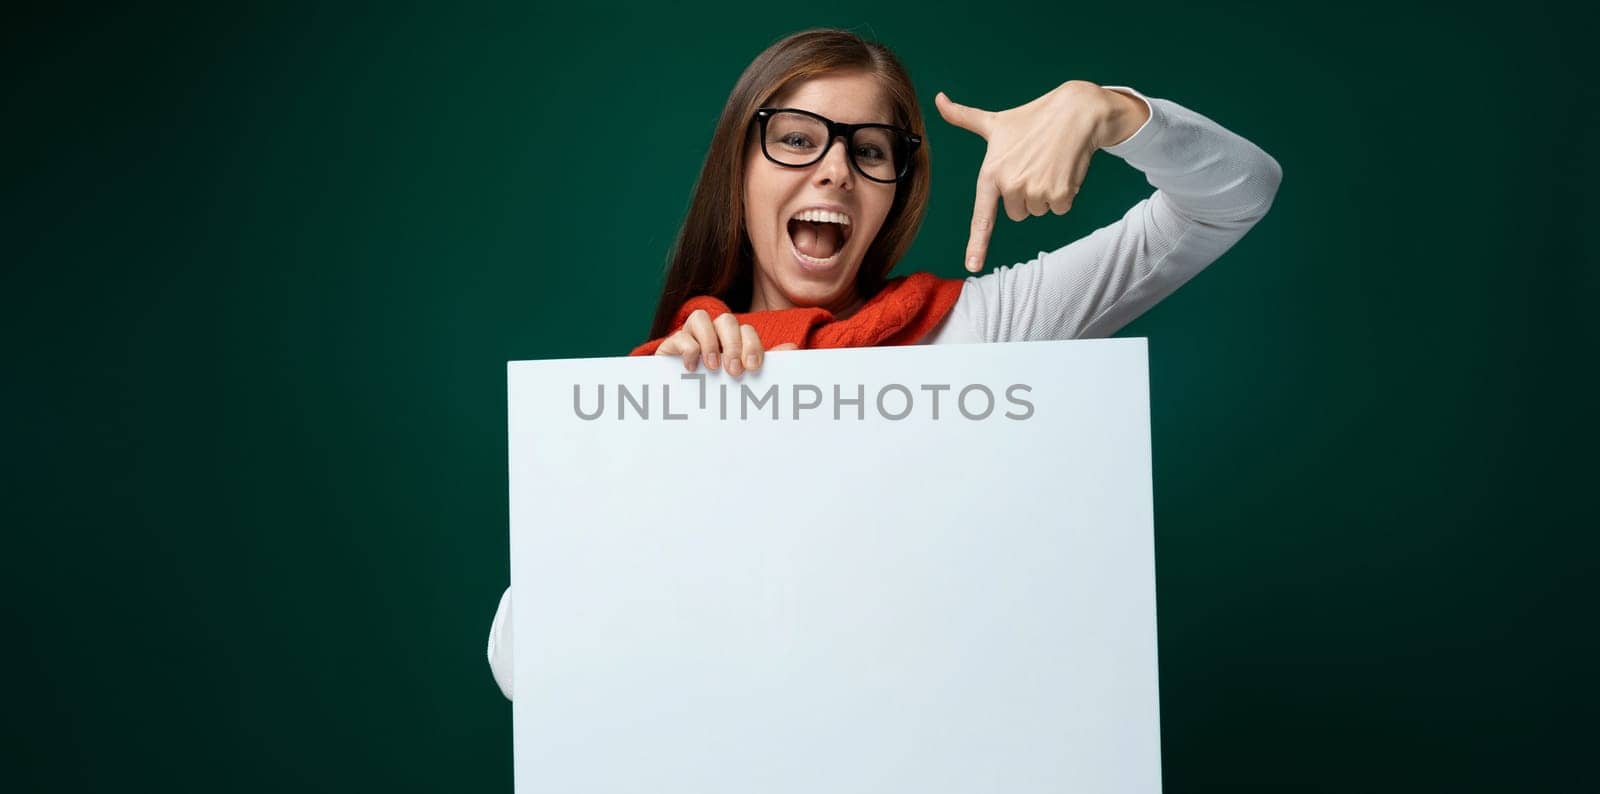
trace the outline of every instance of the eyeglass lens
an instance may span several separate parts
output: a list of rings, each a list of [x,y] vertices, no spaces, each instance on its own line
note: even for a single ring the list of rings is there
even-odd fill
[[[768,155],[785,165],[800,166],[808,165],[817,160],[828,140],[827,126],[817,119],[804,114],[781,111],[772,115],[768,122],[764,144]],[[856,130],[852,155],[857,167],[868,176],[883,181],[894,181],[900,173],[905,155],[895,133],[888,129],[868,127]]]

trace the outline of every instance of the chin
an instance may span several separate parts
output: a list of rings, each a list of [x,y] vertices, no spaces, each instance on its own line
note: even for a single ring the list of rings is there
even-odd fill
[[[835,267],[830,273],[819,273],[804,270],[794,265],[783,285],[784,296],[795,306],[825,306],[836,303],[855,289],[857,266]]]

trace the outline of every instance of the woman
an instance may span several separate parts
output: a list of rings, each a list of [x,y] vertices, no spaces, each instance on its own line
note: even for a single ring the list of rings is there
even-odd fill
[[[731,376],[760,367],[767,349],[1066,339],[1108,336],[1166,297],[1232,246],[1268,211],[1282,176],[1278,164],[1257,146],[1171,101],[1147,98],[1136,90],[1073,80],[1022,106],[998,113],[959,105],[940,93],[935,104],[945,121],[984,137],[988,147],[979,175],[966,259],[968,271],[981,271],[999,202],[1012,220],[1069,210],[1094,150],[1103,149],[1142,171],[1157,191],[1110,225],[1025,263],[961,281],[919,273],[890,280],[886,276],[910,246],[926,208],[930,178],[920,110],[910,79],[890,50],[846,31],[826,29],[800,32],[771,45],[744,71],[724,107],[670,264],[650,336],[634,353],[681,356],[689,371],[703,365]],[[491,628],[487,653],[494,676],[507,698],[513,697],[510,589],[502,597]]]

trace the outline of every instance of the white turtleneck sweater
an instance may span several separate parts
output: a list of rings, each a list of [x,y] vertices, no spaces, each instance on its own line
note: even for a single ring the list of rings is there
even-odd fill
[[[1281,166],[1263,150],[1205,117],[1171,101],[1147,97],[1128,87],[1106,86],[1145,100],[1151,117],[1125,141],[1103,149],[1143,172],[1156,192],[1129,209],[1122,218],[1054,251],[1040,253],[1034,259],[966,279],[961,295],[948,316],[922,342],[928,344],[1106,338],[1166,297],[1229,249],[1268,212],[1281,179]],[[513,640],[510,588],[500,598],[489,633],[487,654],[493,676],[508,700],[513,696]]]

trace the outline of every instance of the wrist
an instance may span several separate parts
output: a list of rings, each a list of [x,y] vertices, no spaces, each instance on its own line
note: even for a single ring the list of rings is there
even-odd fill
[[[1114,146],[1127,141],[1149,120],[1150,112],[1148,105],[1139,98],[1123,92],[1105,88],[1099,88],[1106,102],[1107,110],[1100,126],[1098,148],[1104,148]]]

